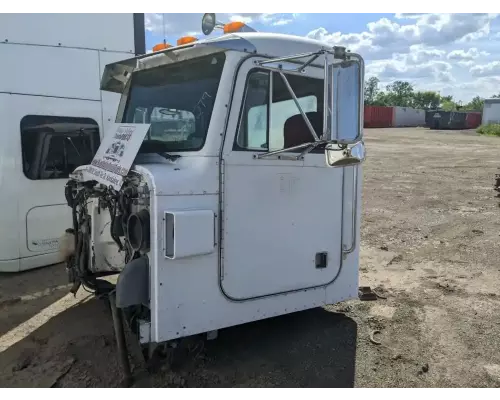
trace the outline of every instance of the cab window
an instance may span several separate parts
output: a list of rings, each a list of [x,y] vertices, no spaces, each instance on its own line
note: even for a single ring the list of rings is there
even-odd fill
[[[248,76],[244,102],[240,118],[239,128],[234,148],[238,150],[267,151],[274,151],[314,141],[313,137],[307,127],[294,100],[288,90],[282,78],[278,73],[261,70],[252,70]],[[287,79],[293,90],[303,111],[305,112],[318,135],[322,135],[322,108],[318,101],[323,99],[323,80],[301,76],[288,74]]]
[[[25,176],[32,180],[61,179],[67,179],[76,168],[82,165],[90,164],[100,144],[99,127],[96,121],[90,118],[57,116],[27,115],[21,121],[21,142],[23,169]]]

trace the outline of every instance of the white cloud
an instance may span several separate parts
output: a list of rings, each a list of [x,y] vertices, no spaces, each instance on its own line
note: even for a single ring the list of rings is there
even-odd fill
[[[475,62],[471,60],[467,60],[469,61],[459,61],[456,63],[460,66],[468,68],[473,67],[471,66],[475,65]]]
[[[253,22],[258,23],[265,25],[270,25],[274,26],[287,25],[292,22],[299,17],[300,13],[290,13],[292,14],[287,13],[285,17],[282,13],[265,12],[261,14],[251,13],[247,13],[242,17],[252,18],[247,22],[243,21],[241,22],[249,23]]]
[[[272,23],[272,25],[277,26],[287,25],[293,21],[293,19],[279,19]]]
[[[499,37],[498,24],[492,26],[492,22],[499,14],[439,14],[399,13],[393,18],[382,18],[368,24],[363,31],[355,33],[330,31],[323,27],[310,31],[307,36],[324,41],[332,45],[342,45],[352,51],[360,53],[366,60],[366,77],[376,76],[383,82],[392,82],[397,79],[412,82],[418,90],[435,90],[452,95],[457,99],[468,101],[473,97],[479,95],[484,97],[491,96],[491,92],[500,79],[500,62],[492,59],[500,45],[494,38]],[[483,65],[477,65],[481,59]]]
[[[405,54],[395,54],[394,58],[404,62],[411,65],[423,64],[433,60],[438,60],[443,58],[446,53],[446,51],[433,48],[429,48],[425,46],[421,45],[412,45],[409,49],[409,53]]]
[[[396,13],[395,16],[396,19],[417,19],[421,17],[423,15],[425,15],[425,13]]]
[[[189,33],[201,34],[201,18],[203,14],[199,12],[187,11],[171,11],[167,12],[148,12],[144,13],[144,21],[146,26],[146,30],[162,37],[164,36],[162,35],[178,37],[187,35]]]
[[[490,31],[490,23],[498,15],[494,14],[413,14],[403,17],[407,19],[411,18],[412,23],[402,25],[385,18],[367,24],[367,31],[359,33],[352,33],[330,32],[324,28],[319,28],[309,32],[308,37],[321,40],[333,45],[343,45],[354,51],[362,53],[369,59],[379,59],[388,58],[393,54],[409,52],[412,45],[418,45],[430,47],[440,46],[453,43],[467,37],[468,42],[480,37]],[[404,15],[398,15],[401,19]]]
[[[493,77],[482,77],[477,79],[473,81],[464,82],[460,83],[451,89],[454,90],[459,89],[463,96],[470,99],[478,95],[484,98],[489,98],[493,95],[500,94],[500,76],[495,76]]]
[[[500,49],[499,21],[492,22],[498,14],[450,14],[400,13],[391,18],[382,18],[367,24],[361,32],[337,32],[326,25],[310,31],[306,36],[317,39],[332,45],[343,45],[352,51],[360,53],[365,59],[367,76],[375,75],[383,82],[389,83],[397,79],[411,81],[419,90],[438,90],[442,93],[452,94],[465,102],[477,95],[487,97],[498,91],[494,87],[500,87],[500,61],[496,61],[494,56]],[[180,36],[189,35],[201,37],[201,23],[202,13],[195,14],[165,14],[164,25],[162,14],[146,14],[146,29],[163,40],[164,30],[168,40],[173,41]],[[231,14],[217,14],[217,19],[224,22],[240,21],[253,25],[266,25],[272,32],[274,27],[285,27],[288,33],[296,33],[296,29],[304,21],[312,22],[307,14],[233,13]]]
[[[462,50],[454,50],[449,53],[447,57],[450,60],[473,60],[478,58],[482,56],[487,56],[490,54],[489,53],[485,51],[481,51],[476,48],[470,48],[470,49],[466,51]]]
[[[451,73],[452,67],[448,62],[442,61],[430,61],[419,64],[409,64],[403,59],[394,58],[390,60],[385,60],[375,61],[367,65],[366,70],[367,76],[376,76],[381,80],[389,81],[392,80],[407,80],[412,81],[425,79],[428,80],[430,79],[440,83],[453,82],[454,79]]]
[[[473,76],[480,77],[489,77],[497,75],[500,75],[500,61],[495,61],[482,65],[476,65],[472,67],[471,67],[470,71]]]
[[[276,21],[281,19],[282,14],[281,14],[262,13],[264,14],[254,14],[258,16],[254,18],[254,21],[262,23],[266,25],[273,25]]]
[[[478,30],[474,32],[469,33],[462,37],[462,38],[458,41],[463,43],[470,42],[474,42],[488,36],[490,32],[490,27],[488,23]]]
[[[146,30],[161,36],[165,35],[170,36],[197,35],[201,35],[201,24],[203,13],[192,13],[176,14],[170,13],[166,14],[156,13],[145,13],[145,26]],[[292,14],[292,18],[284,18],[282,14],[258,13],[237,13],[229,14],[217,14],[217,19],[222,22],[239,21],[249,24],[254,23],[261,23],[267,25],[286,25],[295,18]]]
[[[231,15],[229,18],[230,21],[238,21],[248,24],[253,21],[251,16],[235,15]]]

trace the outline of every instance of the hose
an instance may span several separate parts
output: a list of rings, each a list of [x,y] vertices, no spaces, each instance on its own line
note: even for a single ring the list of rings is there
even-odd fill
[[[111,221],[110,232],[113,239],[118,246],[120,251],[124,250],[123,249],[123,246],[119,238],[114,233],[114,229],[116,218],[116,203],[114,204],[110,203],[109,209]]]

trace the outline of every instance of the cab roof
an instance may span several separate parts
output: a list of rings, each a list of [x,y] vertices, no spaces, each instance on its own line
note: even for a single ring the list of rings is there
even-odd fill
[[[332,47],[318,40],[286,34],[255,32],[249,32],[245,33],[234,33],[218,36],[218,37],[201,40],[197,43],[219,43],[227,41],[243,41],[248,43],[256,54],[277,57],[281,57],[296,53],[301,53],[318,51],[324,49],[332,49]]]
[[[101,90],[122,93],[133,70],[151,68],[156,66],[174,63],[229,50],[276,58],[290,56],[296,54],[308,53],[323,50],[331,50],[335,48],[317,40],[293,35],[272,33],[252,32],[228,33],[217,37],[202,39],[185,45],[172,47],[152,53],[135,57],[107,65],[103,74],[101,85]]]

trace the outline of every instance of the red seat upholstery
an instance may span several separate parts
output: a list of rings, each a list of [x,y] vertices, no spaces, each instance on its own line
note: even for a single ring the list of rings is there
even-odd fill
[[[301,114],[297,114],[287,119],[284,125],[284,148],[287,148],[314,141],[314,139]],[[308,112],[306,115],[310,121],[312,126],[319,137],[322,135],[323,125],[322,114],[318,112]]]

